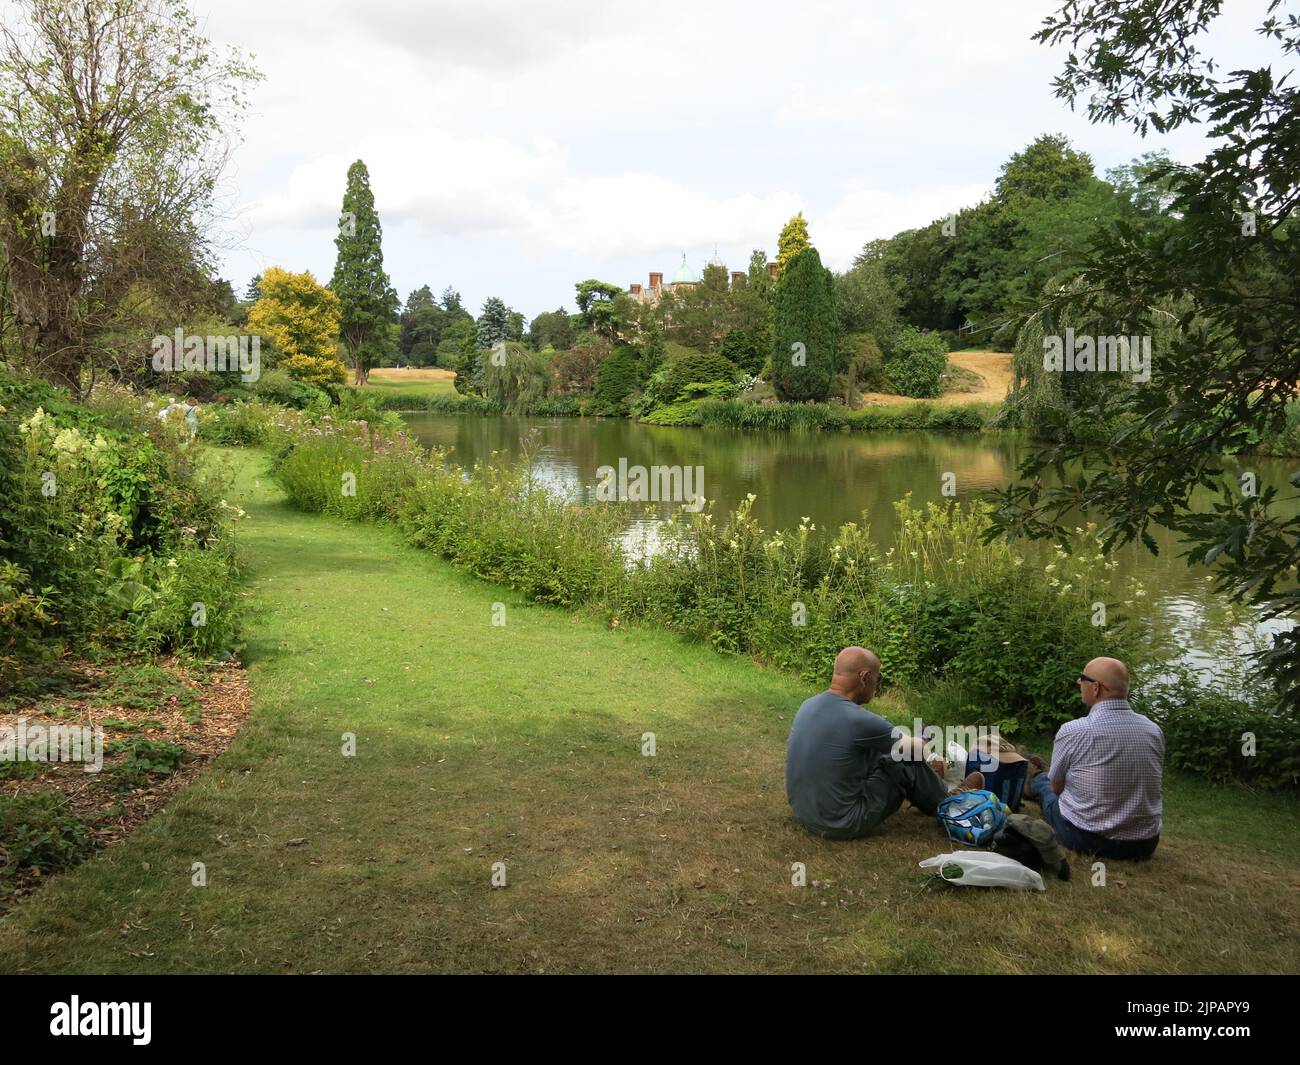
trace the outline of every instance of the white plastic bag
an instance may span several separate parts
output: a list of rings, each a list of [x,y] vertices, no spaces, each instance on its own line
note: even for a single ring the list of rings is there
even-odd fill
[[[937,868],[942,879],[957,885],[993,887],[1046,891],[1040,874],[1008,856],[989,851],[969,850],[938,855],[920,862],[919,866],[923,868]],[[959,876],[945,874],[945,866],[956,865],[962,870]]]

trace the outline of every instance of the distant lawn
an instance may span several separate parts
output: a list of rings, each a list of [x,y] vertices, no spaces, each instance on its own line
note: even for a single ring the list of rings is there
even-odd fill
[[[439,368],[417,369],[402,369],[384,368],[370,371],[368,383],[365,389],[386,396],[397,396],[422,399],[435,395],[457,395],[454,385],[454,371]]]
[[[257,615],[248,646],[253,715],[228,752],[133,836],[48,884],[0,922],[0,970],[8,972],[301,972],[550,971],[1284,973],[1300,968],[1298,800],[1174,776],[1166,781],[1166,834],[1152,863],[1107,862],[1107,886],[1094,888],[1085,859],[1073,861],[1074,880],[1030,894],[943,886],[915,865],[950,848],[932,819],[904,809],[869,841],[833,842],[812,838],[790,822],[783,788],[784,745],[795,708],[811,692],[796,679],[657,631],[534,605],[403,544],[393,531],[293,512],[266,479],[260,454],[226,452],[240,473],[234,496],[250,513],[242,527]],[[879,709],[910,723],[911,709],[892,696]],[[791,862],[806,863],[808,887],[791,886]],[[190,886],[194,861],[206,863],[208,886]],[[342,757],[343,733],[356,734],[356,757]],[[643,733],[655,733],[657,756],[641,755]],[[506,887],[490,886],[495,862],[505,863]],[[492,625],[494,604],[504,604],[506,625]]]

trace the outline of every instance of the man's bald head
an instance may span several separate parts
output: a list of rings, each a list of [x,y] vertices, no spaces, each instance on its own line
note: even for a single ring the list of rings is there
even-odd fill
[[[858,646],[851,646],[843,649],[837,654],[834,665],[834,674],[839,675],[845,675],[857,673],[869,668],[878,671],[880,664],[879,659],[871,650]]]
[[[830,689],[844,697],[860,704],[865,704],[874,696],[880,676],[881,664],[877,655],[871,650],[858,646],[852,646],[842,649],[836,656]]]
[[[1129,675],[1126,665],[1120,660],[1107,657],[1099,657],[1088,662],[1079,681],[1080,688],[1086,705],[1109,698],[1126,699],[1129,691]]]

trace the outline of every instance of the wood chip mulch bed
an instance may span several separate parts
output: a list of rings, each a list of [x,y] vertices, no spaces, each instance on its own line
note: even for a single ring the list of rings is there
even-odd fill
[[[88,774],[80,763],[36,762],[34,775],[0,762],[0,797],[17,797],[53,791],[65,797],[68,810],[84,820],[96,850],[119,842],[160,809],[228,747],[249,716],[252,699],[245,671],[236,663],[201,663],[171,658],[99,665],[83,661],[68,663],[72,680],[61,693],[0,709],[0,725],[17,729],[21,718],[29,731],[34,725],[101,726],[105,748],[114,742],[136,739],[173,742],[188,752],[179,766],[165,775],[148,774],[138,787],[116,787],[114,769],[120,769],[129,755],[104,751],[102,772]],[[44,870],[25,868],[10,872],[9,883],[0,883],[0,914],[46,879]]]

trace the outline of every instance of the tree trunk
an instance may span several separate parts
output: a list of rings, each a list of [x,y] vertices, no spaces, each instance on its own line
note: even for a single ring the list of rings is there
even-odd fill
[[[39,374],[55,386],[67,388],[75,399],[81,399],[81,345],[73,338],[67,335],[68,331],[55,324],[37,331],[33,352]]]

